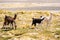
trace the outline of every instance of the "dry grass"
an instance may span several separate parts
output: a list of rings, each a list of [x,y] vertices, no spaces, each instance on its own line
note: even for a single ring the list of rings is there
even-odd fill
[[[31,25],[33,16],[34,18],[38,18],[42,15],[47,16],[48,17],[50,12],[48,11],[20,11],[12,12],[5,10],[7,11],[3,10],[0,10],[1,13],[0,14],[1,15],[0,18],[1,18],[0,21],[0,25],[1,27],[0,28],[2,27],[4,19],[5,14],[6,15],[9,15],[13,17],[15,13],[18,13],[17,20],[16,18],[17,29],[15,30],[4,31],[1,29],[0,30],[0,40],[9,40],[7,39],[11,40],[14,39],[14,40],[18,40],[18,39],[22,40],[23,37],[24,40],[28,40],[28,39],[31,40],[60,40],[60,28],[59,30],[60,26],[60,14],[58,13],[59,14],[53,13],[53,16],[52,21],[49,27],[46,27],[47,23],[46,25],[46,21],[45,23],[44,21],[42,25],[44,26],[38,25],[36,27]],[[55,37],[55,35],[57,35],[58,33],[59,37]],[[23,12],[23,13],[22,14],[22,12]],[[32,28],[33,28],[33,29],[32,30]],[[15,39],[15,38],[16,38],[17,39]],[[29,38],[30,38],[31,39],[29,39]]]

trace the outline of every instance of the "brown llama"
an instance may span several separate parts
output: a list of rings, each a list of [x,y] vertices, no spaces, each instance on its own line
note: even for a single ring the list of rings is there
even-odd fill
[[[4,26],[6,25],[10,25],[8,24],[12,25],[12,30],[13,28],[13,23],[15,27],[15,30],[17,26],[15,20],[17,16],[17,14],[15,14],[14,17],[15,18],[13,18],[9,16],[5,15],[4,24],[3,22],[3,28],[6,28]]]

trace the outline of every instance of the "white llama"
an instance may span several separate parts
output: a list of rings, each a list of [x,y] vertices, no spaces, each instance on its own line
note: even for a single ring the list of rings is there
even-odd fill
[[[46,23],[47,21],[47,26],[48,26],[52,25],[50,24],[52,19],[52,13],[50,13],[50,16],[45,18]]]

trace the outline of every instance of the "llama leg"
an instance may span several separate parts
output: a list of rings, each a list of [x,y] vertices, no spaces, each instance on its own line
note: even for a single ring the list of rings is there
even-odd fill
[[[14,20],[15,30],[17,26],[15,21]]]
[[[49,21],[47,20],[46,19],[47,25],[46,27],[50,26],[49,25]]]
[[[36,23],[33,22],[32,25],[36,26]]]
[[[32,24],[33,26],[33,23]]]
[[[47,28],[49,26],[49,22],[47,22]]]
[[[43,22],[42,22],[40,24],[42,28],[43,24],[42,26]]]
[[[33,25],[36,26],[36,23]]]
[[[4,26],[6,25],[6,21],[5,23],[4,21],[3,26],[2,28],[6,28]]]
[[[11,23],[12,27],[13,30],[13,23]]]

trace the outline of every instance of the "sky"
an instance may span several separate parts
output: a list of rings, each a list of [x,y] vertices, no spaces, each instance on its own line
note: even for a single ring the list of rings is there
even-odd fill
[[[37,10],[50,10],[48,9],[53,10],[60,10],[60,0],[0,0],[0,9],[27,9],[34,10],[32,9]]]

